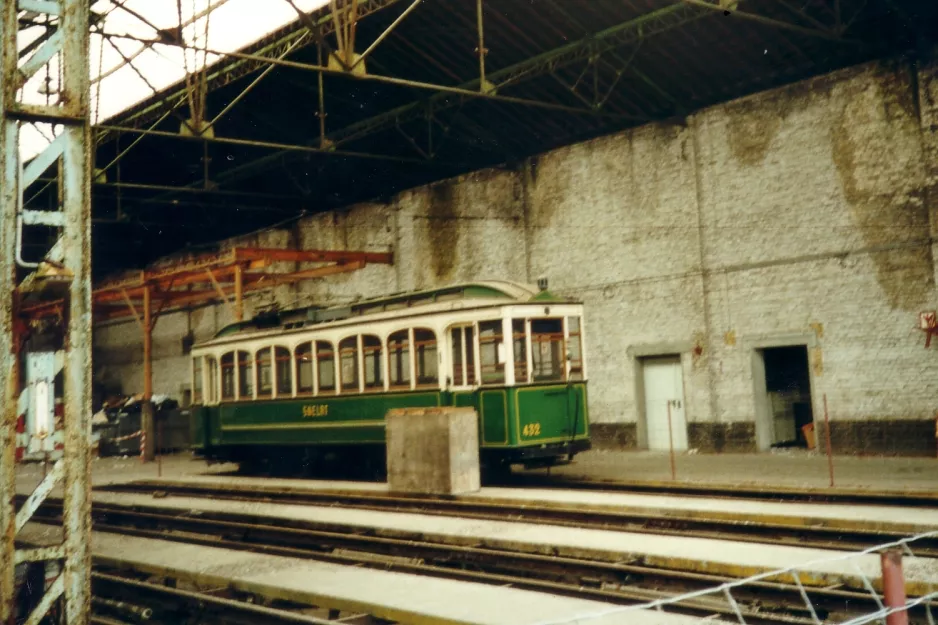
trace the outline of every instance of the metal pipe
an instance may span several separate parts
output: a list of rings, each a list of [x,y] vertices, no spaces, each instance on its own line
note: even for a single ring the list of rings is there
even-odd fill
[[[478,41],[479,67],[480,82],[479,87],[480,92],[486,92],[485,63],[485,59],[486,51],[484,45],[483,14],[483,0],[477,0],[477,19]]]
[[[235,320],[239,322],[243,320],[243,273],[241,265],[236,265],[234,273],[234,287],[235,309]]]
[[[152,393],[152,320],[151,287],[148,285],[143,287],[143,311],[144,383],[143,402],[141,416],[141,429],[144,433],[142,454],[144,462],[152,461],[154,454],[153,418]]]
[[[885,607],[898,610],[886,616],[886,625],[908,625],[909,621],[906,600],[905,583],[902,564],[902,552],[898,550],[888,550],[880,554],[881,559],[882,579]]]
[[[829,475],[829,485],[832,489],[835,485],[834,468],[832,454],[831,432],[826,392],[823,397],[825,426],[826,452],[828,461]]]
[[[113,600],[95,596],[92,599],[92,604],[110,608],[124,614],[143,621],[149,620],[152,616],[153,612],[151,608],[120,601]]]

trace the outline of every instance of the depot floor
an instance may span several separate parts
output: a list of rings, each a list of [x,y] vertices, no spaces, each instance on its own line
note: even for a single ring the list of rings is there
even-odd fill
[[[822,454],[798,451],[758,454],[676,454],[675,459],[676,482],[820,488],[829,486],[828,459]],[[938,459],[927,458],[867,457],[833,456],[835,483],[838,488],[867,489],[888,492],[902,490],[938,491]],[[551,468],[550,475],[599,480],[671,482],[670,460],[667,453],[640,451],[593,451],[577,456],[571,465]],[[93,464],[94,485],[158,477],[158,463],[141,464],[138,457],[118,458],[97,458]],[[235,465],[214,465],[210,467],[186,453],[163,457],[161,473],[165,477],[179,477],[210,473],[228,472],[236,469]],[[17,491],[28,492],[43,478],[42,464],[22,464],[17,469]],[[522,473],[545,475],[548,470],[538,469]],[[341,475],[335,475],[333,479],[348,479]],[[330,478],[325,475],[316,475],[317,479]]]

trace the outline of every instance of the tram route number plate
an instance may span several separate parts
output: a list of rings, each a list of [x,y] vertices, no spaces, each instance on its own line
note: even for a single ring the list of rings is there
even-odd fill
[[[328,415],[328,404],[316,404],[314,405],[306,405],[302,406],[302,413],[303,417],[322,417]]]
[[[522,429],[522,435],[528,437],[541,435],[541,427],[540,423],[531,423],[525,425]]]

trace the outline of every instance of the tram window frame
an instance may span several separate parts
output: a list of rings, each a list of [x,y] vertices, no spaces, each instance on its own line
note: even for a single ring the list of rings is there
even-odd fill
[[[342,394],[360,392],[359,384],[360,376],[359,365],[360,361],[359,354],[359,335],[351,335],[339,341],[338,348],[339,389]],[[347,376],[347,370],[353,372],[354,376]],[[346,367],[352,364],[351,368]]]
[[[451,359],[449,372],[451,376],[452,385],[456,387],[471,387],[475,385],[478,378],[477,366],[475,359],[475,346],[476,334],[474,325],[465,323],[449,326],[448,331],[450,343]],[[459,377],[457,380],[457,366]]]
[[[203,400],[203,374],[204,360],[202,356],[197,356],[192,359],[192,404],[201,404]]]
[[[523,318],[512,318],[512,354],[514,366],[515,383],[526,383],[530,382],[528,363],[528,326],[527,319]]]
[[[312,342],[306,341],[296,346],[293,351],[295,364],[292,368],[296,377],[296,387],[298,396],[308,396],[314,394],[314,378],[313,359]],[[308,379],[308,385],[303,384]]]
[[[417,388],[439,387],[439,342],[434,330],[424,327],[413,328],[413,335],[415,370],[415,384]],[[417,334],[421,333],[420,339]]]
[[[402,329],[389,334],[387,342],[388,374],[389,390],[411,390],[413,357],[411,347],[411,329]]]
[[[256,395],[259,398],[268,398],[273,396],[273,389],[274,385],[273,374],[273,368],[272,347],[269,346],[256,350],[254,360],[254,367]],[[263,359],[266,354],[266,363]],[[266,380],[265,377],[265,368],[266,370]]]
[[[255,397],[254,393],[255,389],[254,382],[254,359],[249,351],[245,350],[237,350],[236,354],[237,384],[238,400],[253,400]]]
[[[582,325],[582,318],[578,315],[567,316],[565,320],[567,331],[567,341],[565,355],[567,360],[568,380],[575,381],[584,380],[583,336]],[[571,321],[575,322],[575,332],[571,324]]]
[[[532,378],[533,382],[562,382],[566,380],[566,347],[564,337],[564,317],[559,317],[532,318],[531,325]],[[552,323],[556,323],[558,328],[551,331],[540,330],[536,328],[543,328]],[[548,373],[544,373],[546,364],[549,360],[550,368]],[[550,337],[545,340],[540,338],[545,336]],[[548,352],[545,360],[545,351]],[[543,349],[546,343],[547,349]]]
[[[482,385],[506,384],[506,377],[504,351],[504,331],[502,319],[480,321],[478,325],[479,357],[479,372]],[[483,334],[490,331],[494,333],[489,335]]]
[[[220,359],[221,381],[221,401],[237,401],[237,376],[235,371],[236,367],[235,351],[230,351],[223,354]]]
[[[369,334],[363,334],[361,337],[362,365],[362,376],[365,391],[384,390],[384,369],[382,361],[383,349],[383,342],[377,335]]]
[[[330,341],[318,340],[314,342],[315,347],[316,369],[317,392],[320,394],[324,392],[329,392],[333,394],[337,393],[337,382],[338,376],[336,368],[336,354],[335,345]],[[323,384],[323,377],[326,372],[331,373],[331,384]],[[321,351],[321,346],[326,349]],[[323,364],[328,362],[328,366]]]
[[[208,374],[208,385],[205,390],[205,396],[206,404],[214,403],[218,400],[219,392],[219,374],[218,359],[213,356],[205,356],[205,362]]]
[[[277,397],[293,396],[293,361],[290,348],[280,345],[275,345],[273,348],[273,365],[275,381],[274,386]]]

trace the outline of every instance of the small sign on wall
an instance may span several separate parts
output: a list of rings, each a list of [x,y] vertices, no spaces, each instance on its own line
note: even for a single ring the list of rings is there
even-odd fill
[[[919,328],[926,331],[938,328],[938,313],[935,311],[925,311],[919,313]]]

